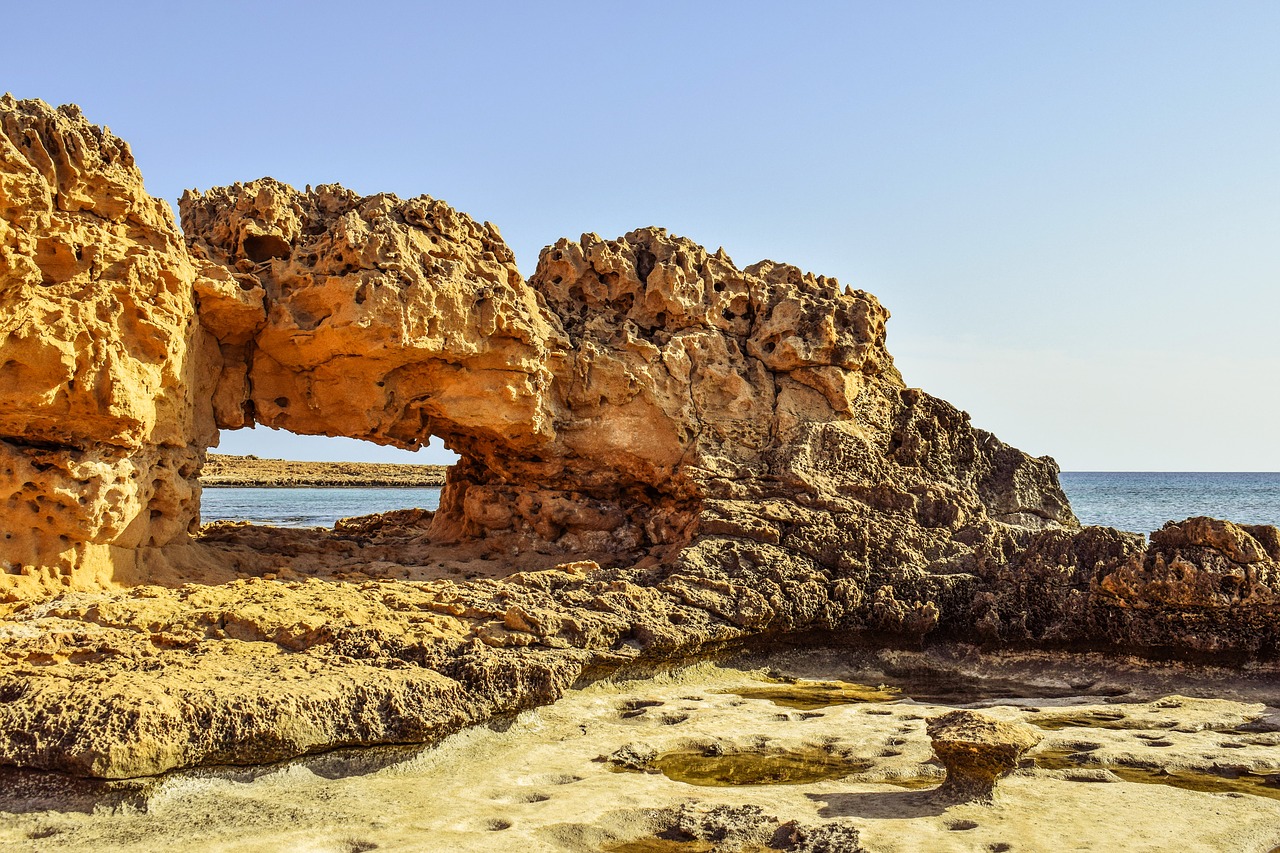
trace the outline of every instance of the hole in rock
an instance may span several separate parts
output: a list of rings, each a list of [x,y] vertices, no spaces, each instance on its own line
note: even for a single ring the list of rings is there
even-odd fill
[[[260,263],[268,260],[288,258],[291,248],[288,242],[276,235],[254,235],[243,238],[243,251],[248,258],[256,263]]]
[[[638,277],[641,282],[646,282],[656,263],[656,256],[647,249],[643,247],[637,250],[636,257],[636,269]]]
[[[332,527],[340,520],[403,510],[407,522],[413,510],[432,512],[438,508],[445,469],[459,458],[434,437],[421,451],[398,450],[355,439],[299,435],[276,429],[260,427],[223,432],[218,447],[212,449],[202,474],[201,522],[246,521],[256,524],[287,528]],[[289,405],[289,399],[280,396],[274,402],[281,407]]]
[[[493,559],[492,546],[480,538],[458,540],[452,516],[447,518],[441,535],[438,514],[446,473],[459,458],[434,437],[419,451],[399,450],[360,440],[296,434],[260,425],[254,428],[225,431],[200,472],[199,517],[191,529],[200,543],[217,551],[229,548],[235,556],[220,563],[239,577],[291,583],[310,579],[362,583],[372,580],[422,581],[461,575],[501,576],[524,567]]]

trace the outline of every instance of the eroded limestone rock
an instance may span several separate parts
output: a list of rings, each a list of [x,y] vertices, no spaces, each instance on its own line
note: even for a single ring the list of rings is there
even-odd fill
[[[1149,545],[1141,536],[1103,528],[1046,531],[1035,536],[1007,562],[989,562],[979,570],[984,590],[974,598],[974,624],[986,638],[1002,642],[1104,643],[1113,648],[1180,650],[1186,652],[1272,658],[1280,651],[1280,629],[1273,615],[1280,604],[1280,530],[1267,525],[1242,525],[1199,516],[1152,532]]]
[[[0,501],[5,526],[0,554],[0,592],[20,588],[24,595],[138,577],[138,565],[156,548],[186,536],[198,513],[198,473],[205,447],[215,439],[193,296],[199,278],[166,204],[147,195],[127,143],[88,122],[74,105],[54,109],[39,101],[21,100],[0,97]]]
[[[1022,755],[1039,743],[1042,736],[1025,725],[997,720],[969,710],[956,710],[930,719],[926,727],[935,752],[946,768],[946,779],[938,791],[938,797],[955,801],[988,800],[993,796],[997,780],[1015,770]]]
[[[198,292],[200,322],[219,340],[221,361],[215,401],[219,427],[232,428],[262,424],[304,434],[341,435],[415,449],[434,433],[465,452],[472,445],[496,444],[509,453],[526,452],[549,433],[546,398],[548,349],[558,334],[516,268],[514,257],[494,226],[476,221],[429,197],[402,200],[387,194],[365,197],[331,184],[302,193],[269,178],[183,197],[180,207],[193,256],[201,261],[211,284]]]
[[[887,311],[870,295],[771,261],[739,270],[728,257],[657,229],[642,229],[610,242],[593,235],[547,247],[531,280],[524,283],[497,231],[429,198],[359,197],[334,185],[301,192],[265,179],[183,197],[184,223],[194,255],[207,260],[199,316],[221,343],[222,368],[214,405],[223,427],[262,423],[303,432],[351,435],[413,447],[435,433],[464,457],[451,474],[431,531],[435,542],[487,541],[495,554],[525,550],[633,564],[651,549],[685,545],[705,531],[776,538],[771,521],[745,517],[763,497],[793,501],[803,491],[830,509],[888,516],[915,540],[904,549],[917,564],[970,547],[944,544],[960,528],[973,540],[988,539],[1001,522],[1023,527],[1076,526],[1050,461],[1033,459],[970,427],[966,415],[903,384],[883,344]]]
[[[204,763],[262,761],[338,745],[426,740],[470,723],[555,699],[568,685],[631,664],[652,665],[763,637],[799,634],[912,642],[932,638],[1265,653],[1274,649],[1274,582],[1280,533],[1200,519],[1142,538],[1078,524],[1057,481],[1057,464],[1004,445],[948,403],[906,386],[884,344],[888,313],[872,295],[770,260],[747,266],[654,227],[609,240],[590,234],[547,247],[527,282],[497,231],[429,197],[361,196],[334,185],[299,191],[269,178],[184,196],[185,245],[165,205],[147,196],[125,144],[69,108],[3,98],[0,111],[0,500],[5,501],[0,662],[0,762],[115,778]],[[307,532],[222,523],[196,533],[199,468],[217,430],[259,425],[415,447],[437,434],[460,454],[435,513],[411,510]]]

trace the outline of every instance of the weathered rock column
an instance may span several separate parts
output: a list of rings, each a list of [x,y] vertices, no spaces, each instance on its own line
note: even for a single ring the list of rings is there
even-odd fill
[[[993,796],[997,780],[1015,770],[1023,754],[1040,742],[1041,736],[1027,726],[996,720],[973,711],[958,710],[930,719],[926,727],[935,752],[946,768],[947,774],[943,785],[936,791],[940,798],[957,801],[989,801]]]
[[[127,143],[85,120],[77,107],[0,97],[0,508],[5,524],[0,540],[0,596],[128,580],[155,549],[185,537],[198,509],[198,473],[204,450],[215,439],[199,353],[202,337],[194,318],[193,287],[197,277],[167,204],[147,195]]]

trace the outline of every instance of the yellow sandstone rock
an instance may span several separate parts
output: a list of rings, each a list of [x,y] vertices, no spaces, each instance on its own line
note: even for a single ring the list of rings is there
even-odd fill
[[[334,184],[300,191],[268,178],[184,195],[182,236],[165,204],[148,196],[126,145],[70,108],[0,98],[0,626],[0,763],[115,778],[204,763],[265,761],[339,745],[427,740],[472,722],[554,700],[569,685],[632,664],[676,660],[755,637],[806,633],[849,641],[865,634],[914,643],[936,636],[991,643],[1111,643],[1118,647],[1266,653],[1280,643],[1271,615],[1280,585],[1280,533],[1193,520],[1151,539],[1078,525],[1058,484],[1056,463],[1006,446],[950,404],[905,385],[884,345],[888,313],[872,295],[771,260],[747,266],[654,227],[606,241],[593,233],[547,247],[527,282],[497,230],[428,197],[360,196]],[[304,532],[230,523],[198,528],[199,472],[219,429],[259,425],[415,448],[437,435],[458,454],[435,513],[409,509]]]
[[[155,549],[189,534],[198,512],[198,474],[205,447],[214,441],[201,328],[195,323],[193,293],[199,278],[167,205],[147,194],[126,142],[87,122],[74,105],[54,109],[40,101],[19,101],[7,96],[0,100],[0,498],[5,524],[0,566],[21,576],[2,586],[59,588],[134,578]]]

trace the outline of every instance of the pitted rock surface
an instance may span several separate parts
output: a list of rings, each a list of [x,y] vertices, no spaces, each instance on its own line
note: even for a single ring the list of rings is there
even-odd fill
[[[126,144],[70,108],[0,98],[0,491],[6,525],[0,544],[0,762],[115,778],[207,763],[263,761],[339,745],[428,740],[470,723],[555,699],[569,685],[629,666],[667,664],[736,644],[797,636],[918,644],[929,639],[1275,655],[1280,533],[1201,518],[1143,537],[1078,525],[1049,457],[1033,458],[972,425],[964,411],[905,384],[885,346],[887,310],[870,294],[772,260],[744,266],[656,227],[607,240],[593,234],[547,246],[527,282],[497,230],[429,197],[361,196],[334,184],[300,191],[269,178],[183,196],[184,239],[165,204],[147,195]],[[436,435],[459,453],[435,513],[410,509],[305,532],[230,523],[198,527],[200,467],[218,429],[260,425],[417,448]]]
[[[191,533],[198,509],[198,474],[205,447],[215,439],[193,299],[199,276],[166,204],[147,195],[128,145],[105,129],[89,124],[75,105],[54,109],[40,101],[19,101],[7,95],[0,99],[0,502],[5,530],[0,547],[0,595],[12,588],[27,596],[138,578],[157,548]]]
[[[937,792],[940,798],[962,801],[991,799],[998,779],[1016,769],[1023,754],[1040,743],[1041,736],[1028,726],[997,720],[969,710],[957,710],[929,719],[926,729],[936,754],[946,767],[946,779]]]

